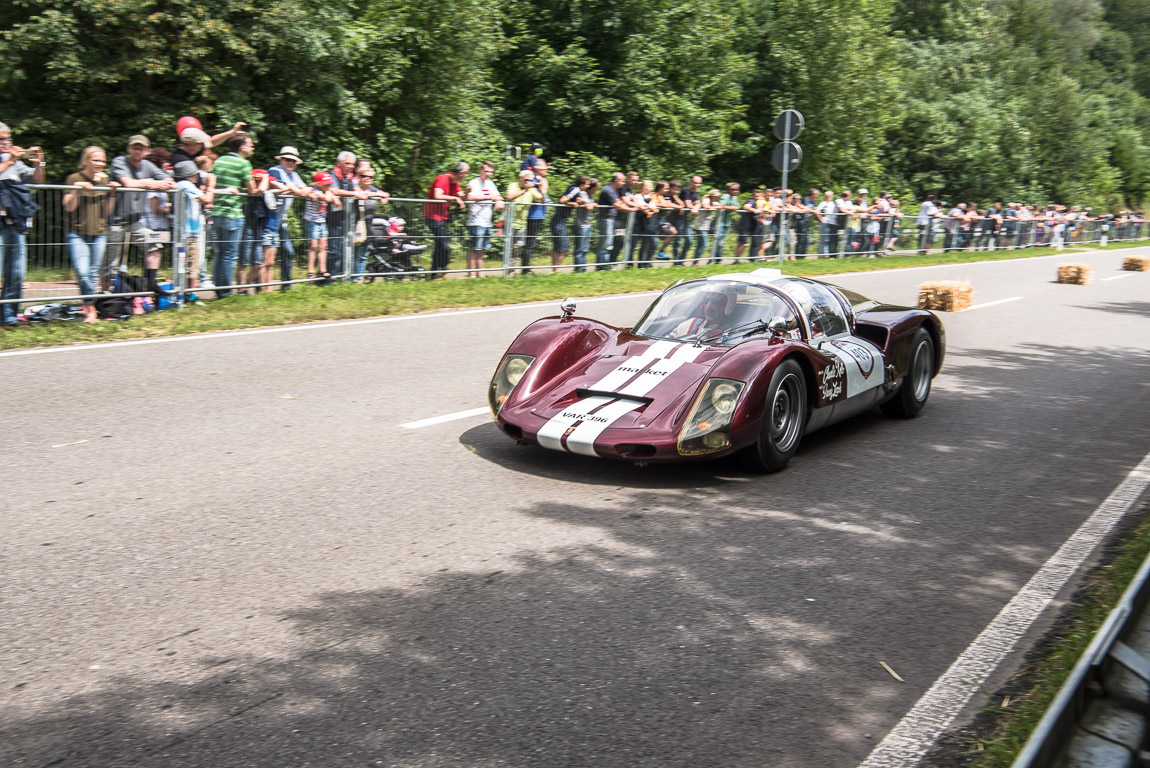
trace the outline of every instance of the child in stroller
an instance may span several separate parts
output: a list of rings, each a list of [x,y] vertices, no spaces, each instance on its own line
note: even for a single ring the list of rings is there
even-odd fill
[[[377,276],[382,277],[396,273],[424,273],[425,267],[412,265],[411,256],[427,251],[428,246],[412,243],[412,236],[404,232],[406,221],[398,217],[389,218],[375,217],[368,222],[368,257],[366,282],[373,282]]]

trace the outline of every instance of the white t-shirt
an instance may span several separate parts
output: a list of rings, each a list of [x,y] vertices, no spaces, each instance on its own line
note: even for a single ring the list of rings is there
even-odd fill
[[[494,181],[490,179],[484,180],[478,177],[468,182],[467,187],[469,197],[476,197],[491,198],[491,202],[477,202],[468,200],[468,226],[492,227],[494,202],[498,195],[498,190]]]
[[[203,219],[202,210],[199,198],[203,197],[203,193],[194,183],[184,179],[177,182],[177,188],[188,197],[185,205],[186,219],[185,229],[187,237],[197,237],[202,234],[203,226]]]

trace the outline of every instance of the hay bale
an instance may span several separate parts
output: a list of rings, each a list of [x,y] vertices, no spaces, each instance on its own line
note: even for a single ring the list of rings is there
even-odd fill
[[[1091,266],[1083,264],[1064,264],[1058,266],[1057,279],[1057,283],[1084,285],[1089,283],[1091,279]]]
[[[918,302],[918,307],[925,309],[951,312],[964,310],[972,305],[973,288],[969,283],[954,281],[936,281],[922,284],[919,289]]]
[[[1150,271],[1150,258],[1132,256],[1128,256],[1124,258],[1122,269],[1128,271]]]

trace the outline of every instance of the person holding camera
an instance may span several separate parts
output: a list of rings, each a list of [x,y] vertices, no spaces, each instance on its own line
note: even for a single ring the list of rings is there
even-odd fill
[[[527,231],[529,227],[528,215],[531,208],[542,202],[543,198],[534,171],[527,169],[519,171],[517,181],[509,184],[503,197],[506,202],[514,204],[514,212],[510,235],[521,254],[522,266],[529,267],[531,254],[527,249]],[[525,269],[524,274],[529,272]]]
[[[0,205],[7,213],[0,221],[0,299],[22,299],[22,288],[26,267],[26,233],[36,207],[24,185],[30,183],[43,183],[45,179],[45,154],[39,145],[26,148],[15,145],[9,127],[0,122]],[[17,325],[19,304],[0,304],[0,321],[6,326]]]

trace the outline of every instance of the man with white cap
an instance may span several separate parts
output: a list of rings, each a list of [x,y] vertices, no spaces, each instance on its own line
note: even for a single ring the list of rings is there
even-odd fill
[[[300,197],[306,197],[309,193],[309,188],[296,170],[301,162],[297,149],[293,146],[283,146],[276,156],[278,164],[268,169],[272,191],[279,195],[291,194]],[[286,281],[291,280],[291,270],[294,259],[294,250],[287,228],[287,211],[292,202],[286,197],[280,197],[279,207],[279,249],[283,251],[280,263],[280,279]],[[266,257],[269,249],[265,248],[265,267],[262,279],[265,283],[271,279],[271,265],[274,264],[275,250],[271,250],[271,264]]]
[[[172,160],[173,166],[179,162],[187,160],[193,161],[207,150],[224,144],[233,136],[247,129],[247,124],[243,122],[237,122],[231,129],[212,137],[200,128],[192,126],[182,129],[179,134],[179,145],[172,150]]]

